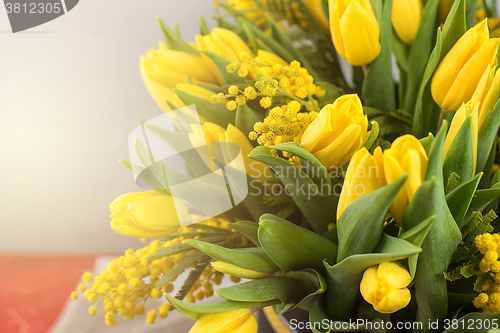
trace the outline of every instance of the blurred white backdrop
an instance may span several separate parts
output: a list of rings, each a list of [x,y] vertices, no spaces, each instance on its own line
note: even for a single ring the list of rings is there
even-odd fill
[[[24,32],[12,34],[5,9],[0,11],[0,252],[77,253],[121,253],[129,247],[140,247],[139,240],[117,234],[110,228],[109,203],[123,193],[144,190],[137,187],[130,172],[117,161],[121,158],[128,159],[127,137],[140,120],[148,120],[162,113],[143,86],[139,73],[139,55],[156,46],[162,35],[155,18],[159,14],[171,27],[177,19],[184,39],[193,40],[198,31],[198,15],[204,15],[212,28],[213,1],[201,0],[178,1],[174,0],[84,0],[64,16]]]

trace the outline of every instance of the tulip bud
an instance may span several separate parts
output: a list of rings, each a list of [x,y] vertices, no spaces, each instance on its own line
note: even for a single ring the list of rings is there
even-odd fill
[[[434,99],[441,108],[446,111],[456,111],[462,103],[465,103],[470,100],[480,80],[488,65],[492,66],[495,60],[498,46],[500,38],[489,38],[487,19],[480,23],[466,32],[457,42],[446,55],[438,67],[432,80],[431,87],[431,92]]]
[[[196,44],[198,49],[212,52],[227,59],[232,62],[238,61],[241,53],[246,52],[252,57],[254,57],[253,53],[247,44],[235,33],[229,30],[222,28],[214,28],[209,35],[202,36],[200,35],[196,36]]]
[[[169,235],[176,231],[185,220],[187,215],[187,208],[184,202],[180,199],[170,195],[166,195],[153,191],[147,192],[138,192],[128,193],[120,196],[110,204],[111,216],[112,220],[111,225],[112,229],[121,234],[141,238],[155,238],[164,237]]]
[[[352,65],[357,66],[368,64],[378,56],[381,50],[381,45],[379,41],[380,35],[380,30],[378,22],[373,11],[369,0],[329,0],[329,11],[330,29],[333,43],[338,54]]]
[[[369,268],[364,272],[360,286],[360,291],[363,298],[372,305],[375,310],[379,312],[388,314],[393,313],[407,306],[411,299],[411,293],[407,287],[411,281],[411,277],[408,271],[399,262],[384,262],[378,265]]]
[[[444,149],[443,160],[445,160],[449,149],[461,128],[467,117],[472,116],[473,130],[473,136],[474,140],[473,147],[473,151],[474,171],[476,166],[477,160],[477,150],[478,128],[478,105],[474,105],[472,101],[470,101],[465,104],[463,104],[460,108],[455,114],[450,125],[450,128],[448,132],[445,140]]]
[[[363,147],[370,134],[367,130],[368,126],[368,120],[366,115],[364,115],[360,99],[356,94],[340,96],[334,103],[326,106],[321,110],[316,118],[305,130],[300,140],[300,147],[310,151],[313,155],[319,159],[324,166],[330,169],[341,166],[348,162],[356,151]]]
[[[495,73],[495,67],[490,67],[488,64],[488,67],[484,73],[475,91],[471,100],[473,105],[478,105],[478,128],[482,128],[481,127],[489,112],[491,112],[493,109],[500,96],[500,72]]]
[[[392,10],[392,24],[399,38],[406,44],[412,44],[417,34],[420,24],[422,13],[422,5],[421,0],[394,0]]]
[[[202,315],[188,333],[233,333],[237,332],[246,333],[257,333],[258,325],[255,316],[247,309],[243,309],[237,310],[219,313],[209,313]]]
[[[193,133],[189,133],[190,141],[194,147],[200,147],[209,143],[208,150],[199,150],[202,159],[209,168],[215,171],[215,165],[213,164],[210,143],[219,142],[226,142],[235,144],[240,148],[244,163],[241,165],[238,164],[239,159],[236,158],[239,152],[231,148],[235,147],[221,145],[222,158],[224,162],[229,163],[232,168],[245,172],[249,175],[259,180],[263,183],[266,179],[266,170],[267,168],[265,164],[251,159],[248,156],[253,149],[252,145],[248,139],[238,128],[231,124],[228,125],[226,130],[217,124],[206,122],[201,126],[192,125]],[[272,174],[268,171],[268,175]]]
[[[241,278],[250,279],[257,279],[266,277],[270,275],[270,273],[256,271],[241,267],[221,260],[219,260],[212,263],[212,267],[216,270],[222,273],[228,274],[232,276]]]
[[[353,155],[347,170],[337,209],[337,220],[345,209],[345,208],[361,197],[374,191],[383,186],[385,183],[383,168],[383,153],[380,147],[377,147],[372,156],[365,147],[359,150]]]
[[[187,83],[187,74],[192,80],[215,84],[221,84],[220,76],[211,60],[202,58],[201,56],[181,51],[169,50],[162,44],[160,44],[160,49],[148,51],[146,56],[141,56],[140,71],[143,81],[154,100],[164,112],[171,111],[165,100],[174,105],[174,98],[175,94],[172,89],[179,83]]]
[[[408,178],[405,184],[396,197],[391,205],[390,210],[395,221],[402,226],[402,217],[405,210],[409,203],[424,180],[427,168],[428,159],[424,148],[418,139],[411,135],[405,135],[396,139],[392,144],[391,148],[384,151],[383,162],[384,160],[384,171],[386,184],[390,184],[400,178],[404,173],[408,173]]]

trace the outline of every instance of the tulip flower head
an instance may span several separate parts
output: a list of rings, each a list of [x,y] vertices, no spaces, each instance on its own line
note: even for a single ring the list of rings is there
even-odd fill
[[[359,66],[367,64],[373,61],[379,54],[381,50],[381,45],[379,41],[380,35],[380,30],[378,22],[371,6],[370,0],[329,0],[329,9],[330,29],[334,46],[339,56],[346,60],[353,66]]]
[[[412,44],[417,34],[420,24],[422,13],[422,5],[421,0],[394,0],[393,3],[392,14],[392,18],[391,18],[393,26],[399,38],[406,44]]]
[[[478,85],[483,74],[489,65],[492,66],[495,61],[500,38],[489,38],[489,33],[486,19],[466,32],[456,43],[447,54],[439,65],[432,80],[431,87],[431,93],[436,103],[444,110],[453,112],[459,109],[460,106],[471,99],[475,90]]]
[[[374,191],[383,186],[385,183],[383,168],[383,153],[381,148],[377,147],[374,152],[374,155],[371,155],[366,148],[362,148],[353,155],[347,170],[337,209],[337,220],[345,209],[345,208],[361,197]]]
[[[363,114],[363,110],[360,99],[356,94],[340,96],[334,103],[326,106],[321,110],[316,118],[307,128],[304,132],[300,140],[300,147],[309,151],[322,162],[324,166],[330,169],[341,166],[348,162],[356,151],[363,147],[370,134],[367,130],[368,128],[368,121],[367,116]]]
[[[178,84],[183,84],[187,83],[187,74],[194,82],[204,82],[214,84],[220,84],[221,80],[216,68],[210,59],[197,55],[191,53],[173,50],[169,50],[164,44],[160,43],[160,48],[151,50],[147,52],[146,56],[141,56],[140,67],[140,71],[143,81],[151,95],[156,102],[163,111],[167,112],[171,110],[166,101],[172,104],[176,103],[174,99],[175,94],[172,89]]]
[[[411,293],[407,287],[411,281],[411,277],[408,271],[402,265],[397,262],[384,262],[378,265],[369,268],[364,272],[360,286],[360,291],[362,296],[367,302],[371,304],[376,311],[387,314],[393,313],[407,306],[411,299]]]
[[[188,333],[257,333],[258,326],[255,316],[247,309],[242,309],[240,310],[236,310],[219,313],[208,313],[203,315],[195,324]]]
[[[223,57],[233,62],[238,61],[241,53],[246,52],[252,57],[255,56],[247,44],[235,33],[227,29],[221,28],[214,28],[210,34],[203,36],[200,35],[196,36],[196,44],[198,49],[201,50],[210,51]]]
[[[141,238],[156,238],[168,236],[177,230],[186,219],[187,215],[187,208],[184,202],[180,199],[176,197],[159,193],[155,191],[139,192],[128,193],[120,196],[110,204],[110,209],[112,213],[110,216],[112,219],[111,226],[113,230],[121,234]]]
[[[232,264],[221,260],[217,260],[212,263],[212,267],[219,272],[223,273],[228,274],[235,277],[249,279],[257,279],[266,277],[270,275],[270,273],[260,272],[252,270]]]
[[[424,180],[427,168],[428,159],[425,151],[422,145],[417,138],[411,135],[405,135],[398,138],[392,143],[391,147],[384,152],[384,172],[386,184],[390,184],[400,178],[404,173],[408,173],[408,178],[405,184],[396,197],[391,205],[390,210],[395,221],[402,226],[402,217],[405,210],[409,203]]]

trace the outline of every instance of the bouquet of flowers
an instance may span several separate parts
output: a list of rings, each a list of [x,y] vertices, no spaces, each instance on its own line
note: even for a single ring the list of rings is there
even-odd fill
[[[73,299],[81,293],[91,303],[90,314],[96,314],[102,303],[107,325],[114,325],[117,314],[130,320],[147,312],[146,323],[151,324],[174,309],[197,321],[190,332],[257,333],[256,311],[263,309],[270,319],[298,307],[308,313],[308,320],[295,326],[317,333],[348,330],[388,332],[407,331],[460,332],[469,328],[478,332],[498,328],[500,317],[500,224],[497,219],[500,191],[498,132],[500,124],[500,75],[497,55],[500,33],[495,1],[460,0],[229,0],[215,2],[215,19],[219,26],[211,31],[200,17],[200,33],[194,43],[182,41],[177,26],[158,20],[165,40],[141,57],[140,70],[147,89],[168,118],[168,126],[160,126],[160,120],[142,123],[132,144],[131,161],[122,161],[150,191],[124,194],[111,203],[111,228],[124,235],[155,240],[140,250],[129,249],[96,277],[86,272]],[[146,312],[147,298],[164,299],[164,304]],[[164,157],[153,142],[163,142],[175,153]],[[207,304],[196,302],[217,293],[224,300]],[[224,275],[229,275],[234,285],[217,289]],[[175,158],[185,169],[176,169]]]

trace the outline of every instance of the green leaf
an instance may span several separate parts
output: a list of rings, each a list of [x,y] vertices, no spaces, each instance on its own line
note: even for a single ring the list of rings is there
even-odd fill
[[[276,313],[281,314],[296,307],[308,297],[325,292],[326,284],[322,276],[312,271],[306,272],[294,272],[284,276],[264,278],[217,290],[216,294],[220,296],[233,301],[256,302],[264,302],[278,300],[282,303],[274,307]],[[314,284],[311,284],[311,278],[302,276],[313,274],[316,280]]]
[[[392,237],[384,234],[374,253],[353,255],[334,265],[333,265],[325,259],[324,264],[327,270],[327,282],[328,286],[327,291],[327,306],[329,318],[333,320],[347,320],[349,319],[354,301],[359,291],[359,285],[364,271],[368,268],[379,264],[383,262],[399,260],[403,259],[420,252],[420,248],[402,239]]]
[[[258,225],[256,222],[250,221],[237,221],[239,222],[228,223],[229,227],[235,230],[242,235],[248,238],[253,243],[258,246],[260,246],[260,244],[258,238]]]
[[[210,58],[217,68],[224,84],[224,85],[228,85],[244,83],[249,81],[245,78],[239,76],[236,71],[233,73],[227,73],[226,67],[232,62],[227,59],[215,53],[208,51],[200,51],[204,54]]]
[[[200,34],[203,35],[209,35],[210,33],[210,29],[209,29],[203,16],[201,15],[200,14],[199,18]]]
[[[191,271],[190,272],[188,278],[183,282],[182,286],[178,292],[176,296],[177,299],[184,299],[189,292],[193,287],[195,283],[196,283],[211,261],[210,258],[206,257],[198,262],[196,267]]]
[[[476,13],[478,9],[478,0],[469,0],[467,1],[466,2],[466,28],[469,29],[473,27],[475,25]],[[495,0],[491,2],[496,5]],[[495,16],[497,15],[492,15]]]
[[[221,260],[246,269],[267,273],[274,273],[280,269],[278,267],[273,261],[265,252],[262,248],[258,247],[237,249],[231,249],[205,242],[192,239],[182,241],[184,245],[185,243],[203,252],[216,260]]]
[[[409,230],[417,226],[431,216],[436,217],[431,228],[422,244],[422,251],[418,259],[418,268],[414,279],[415,295],[418,308],[416,320],[424,322],[442,320],[447,312],[447,288],[443,273],[447,271],[452,255],[462,239],[461,233],[446,203],[442,182],[438,182],[434,177],[422,183],[403,215],[403,224],[405,229]]]
[[[477,154],[477,165],[476,172],[483,171],[495,139],[500,125],[500,103],[497,101],[493,110],[488,113],[483,123],[480,128],[478,133]],[[485,112],[486,110],[482,111]]]
[[[470,114],[464,122],[454,139],[448,151],[444,162],[443,169],[444,179],[448,179],[453,172],[459,175],[462,182],[470,179],[474,174],[474,127],[472,117]]]
[[[407,72],[408,70],[408,56],[409,50],[407,46],[401,41],[397,35],[397,33],[393,29],[391,36],[391,40],[392,50],[396,58],[399,67],[401,71]]]
[[[430,88],[430,80],[441,59],[442,39],[441,29],[438,27],[437,34],[436,44],[432,52],[424,72],[418,92],[416,102],[412,132],[417,138],[424,136],[427,132],[434,132],[434,123],[437,122],[435,111],[437,106],[431,95]]]
[[[218,104],[213,104],[209,101],[204,99],[179,90],[173,89],[182,102],[188,106],[194,104],[200,116],[208,122],[212,122],[226,128],[229,123],[234,123],[235,112],[227,110],[226,105]]]
[[[392,9],[392,0],[385,0],[382,15],[379,19],[381,38],[381,51],[377,58],[371,63],[363,82],[362,94],[365,105],[377,108],[385,112],[396,110],[395,97],[395,92],[392,74],[391,41],[392,27],[391,21]]]
[[[249,155],[249,157],[266,164],[274,171],[276,176],[281,180],[286,189],[293,199],[315,232],[320,233],[327,231],[328,224],[335,222],[336,210],[338,200],[338,196],[334,195],[325,196],[321,195],[317,186],[303,171],[290,163],[280,158],[273,156],[268,148],[264,146],[257,146]]]
[[[223,300],[217,303],[209,304],[191,303],[182,301],[171,296],[172,295],[164,294],[172,306],[180,312],[186,316],[192,319],[199,319],[203,314],[208,313],[215,313],[226,312],[235,310],[244,309],[256,310],[264,307],[271,306],[275,304],[279,303],[279,300],[275,300],[263,302],[240,302],[228,300]]]
[[[429,180],[435,178],[439,184],[443,184],[443,160],[444,144],[447,132],[448,124],[444,120],[436,137],[433,141],[428,155],[428,162],[425,180]]]
[[[156,17],[162,31],[168,49],[186,52],[194,54],[199,55],[199,52],[181,39],[176,33],[172,31],[164,21],[160,17]]]
[[[408,175],[404,174],[399,179],[392,183],[373,192],[361,197],[345,208],[337,223],[337,228],[339,240],[338,254],[337,261],[339,262],[352,255],[367,253],[371,253],[381,239],[383,231],[383,224],[387,212],[392,202],[397,195],[407,179]]]
[[[399,238],[403,239],[420,248],[421,248],[422,244],[431,228],[435,220],[436,216],[432,215],[414,227],[400,235]],[[412,280],[414,277],[416,272],[419,252],[408,257],[408,263]]]
[[[182,243],[177,243],[167,247],[162,247],[158,249],[156,253],[150,256],[149,255],[149,260],[153,261],[164,257],[169,256],[183,252],[184,252],[189,250],[193,248],[189,245],[181,244]]]
[[[235,124],[237,128],[241,130],[247,137],[252,130],[253,132],[253,127],[255,123],[263,121],[264,115],[257,112],[252,109],[246,104],[242,105],[239,105],[236,110],[235,120]]]
[[[328,317],[327,306],[327,293],[324,293],[317,296],[309,312],[309,321],[312,325],[312,331],[315,333],[330,333],[330,328],[324,328],[321,324],[326,320],[329,324],[330,320]]]
[[[457,223],[459,227],[463,224],[466,213],[471,203],[480,180],[482,176],[482,173],[480,173],[475,176],[471,178],[467,181],[463,183],[457,188],[446,195],[446,200],[451,213],[454,219]]]
[[[475,194],[472,200],[466,215],[464,219],[468,219],[471,216],[473,212],[478,211],[480,212],[484,210],[490,202],[499,197],[500,197],[500,183],[495,183],[490,189],[480,190],[476,190]]]
[[[433,134],[429,132],[428,136],[423,138],[419,140],[423,147],[426,152],[427,155],[429,155],[431,146],[434,140],[435,139]]]
[[[444,57],[458,40],[465,32],[467,30],[466,26],[465,7],[466,0],[456,0],[453,4],[448,15],[444,24],[443,31],[443,38],[442,59]],[[475,17],[475,11],[474,14]]]
[[[258,234],[259,240],[262,247],[269,257],[285,272],[308,268],[312,268],[320,272],[324,272],[323,261],[326,258],[332,262],[336,262],[337,250],[337,245],[325,238],[313,232],[298,226],[286,220],[270,214],[263,214],[260,219]]]
[[[413,115],[415,110],[415,105],[424,74],[432,49],[432,45],[434,41],[437,22],[439,0],[429,0],[425,5],[417,35],[411,47],[408,57],[408,63],[412,65],[408,67],[407,84],[405,96],[404,108]]]
[[[331,179],[326,168],[322,164],[315,156],[308,151],[300,147],[298,142],[289,142],[272,146],[271,148],[291,153],[299,157],[302,166],[302,170],[309,176],[318,187],[322,195],[328,195],[331,190]]]
[[[376,121],[372,121],[371,124],[372,126],[369,138],[367,140],[364,146],[367,150],[370,150],[373,145],[378,137],[380,129],[379,125]]]

